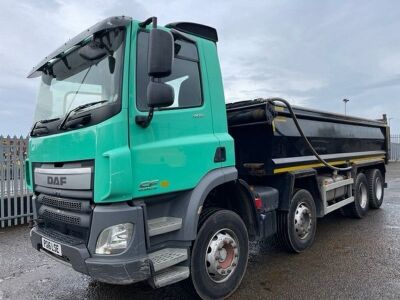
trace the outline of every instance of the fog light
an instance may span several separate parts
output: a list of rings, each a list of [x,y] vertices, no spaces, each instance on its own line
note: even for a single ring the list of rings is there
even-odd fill
[[[128,246],[132,237],[133,229],[133,224],[129,223],[123,223],[125,224],[120,224],[109,227],[103,230],[99,236],[97,240],[96,249],[95,254],[117,254],[123,252]]]

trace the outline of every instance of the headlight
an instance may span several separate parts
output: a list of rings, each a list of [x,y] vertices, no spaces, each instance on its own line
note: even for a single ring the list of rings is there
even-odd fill
[[[103,230],[99,236],[97,240],[96,249],[95,254],[117,254],[123,252],[128,246],[132,237],[133,229],[133,224],[129,223],[123,223],[125,224],[120,224],[109,227]]]

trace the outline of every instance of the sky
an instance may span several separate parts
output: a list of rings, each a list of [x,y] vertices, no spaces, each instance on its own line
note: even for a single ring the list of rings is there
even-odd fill
[[[218,49],[222,70],[226,101],[231,102],[242,100],[277,96],[287,98],[292,104],[344,114],[344,98],[350,99],[347,105],[348,114],[369,118],[380,118],[385,113],[389,115],[392,133],[400,133],[400,1],[320,1],[296,0],[254,1],[233,0],[169,1],[101,0],[97,1],[73,0],[0,0],[0,135],[27,135],[32,124],[39,80],[26,78],[30,69],[44,57],[69,39],[104,18],[115,15],[125,15],[141,21],[154,14],[161,25],[178,21],[190,21],[204,24],[217,28],[219,36]]]

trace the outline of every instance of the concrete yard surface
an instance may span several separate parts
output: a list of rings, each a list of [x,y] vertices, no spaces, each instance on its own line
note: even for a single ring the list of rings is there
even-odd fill
[[[248,269],[240,288],[230,299],[400,299],[400,164],[388,165],[387,182],[389,186],[385,191],[385,199],[381,209],[369,211],[366,217],[360,220],[343,217],[340,213],[333,213],[318,221],[316,240],[313,246],[302,254],[292,254],[282,251],[273,238],[257,243],[252,243]],[[191,299],[195,297],[180,284],[153,291],[145,282],[128,286],[114,286],[96,282],[87,276],[82,275],[36,251],[30,245],[28,227],[21,227],[0,229],[0,299],[177,299]]]

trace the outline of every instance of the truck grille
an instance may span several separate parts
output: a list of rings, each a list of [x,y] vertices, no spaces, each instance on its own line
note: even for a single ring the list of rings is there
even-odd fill
[[[58,233],[62,236],[69,236],[74,239],[82,240],[88,243],[92,213],[92,207],[91,203],[93,192],[90,176],[87,170],[93,170],[93,161],[85,162],[59,164],[35,164],[36,171],[35,176],[36,181],[34,183],[38,216],[41,221],[39,227],[42,230],[48,230],[54,234]],[[66,178],[67,185],[62,187],[58,186],[52,187],[47,184],[46,176],[61,178]],[[81,176],[80,170],[82,170],[84,176]],[[81,182],[86,179],[86,183]],[[77,185],[73,184],[77,181]]]
[[[42,213],[41,212],[41,217],[45,219],[50,219],[50,220],[79,226],[81,224],[80,220],[81,221],[79,217],[71,216],[65,214],[61,214],[53,211],[47,210],[49,209],[44,209]]]
[[[46,205],[56,207],[74,211],[80,211],[82,206],[80,202],[74,201],[66,201],[61,199],[57,199],[57,198],[51,196],[43,195],[42,201],[41,202]]]
[[[72,199],[66,199],[58,197],[47,195],[41,194],[38,198],[38,202],[47,206],[55,207],[56,208],[65,209],[70,211],[81,212],[90,212],[91,209],[89,201],[76,200]]]

